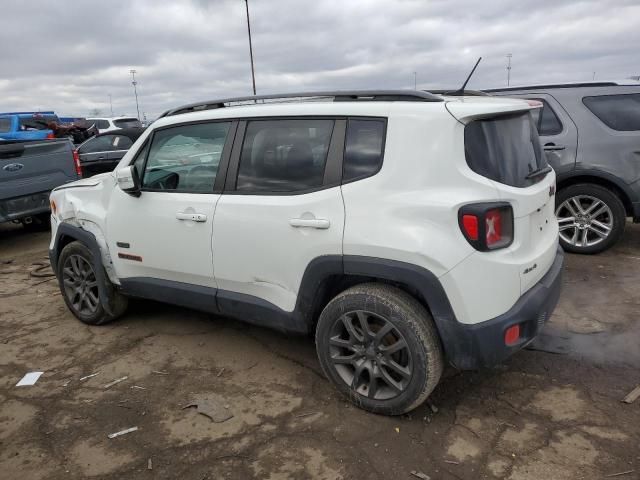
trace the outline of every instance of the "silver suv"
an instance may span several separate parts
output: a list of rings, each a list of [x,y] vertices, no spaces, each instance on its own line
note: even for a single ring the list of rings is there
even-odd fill
[[[589,254],[602,252],[615,244],[624,231],[626,217],[632,217],[634,222],[640,222],[640,84],[631,80],[625,82],[596,82],[515,87],[485,90],[493,95],[539,100],[544,105],[534,116],[549,162],[557,172],[556,213],[560,227],[560,240],[564,249],[572,252]]]

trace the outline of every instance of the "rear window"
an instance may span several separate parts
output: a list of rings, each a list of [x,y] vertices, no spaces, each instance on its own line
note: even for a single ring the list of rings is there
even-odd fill
[[[531,114],[527,113],[508,115],[473,121],[465,127],[465,154],[468,166],[475,172],[485,177],[500,183],[516,187],[525,187],[533,184],[541,180],[544,176],[528,177],[530,173],[545,168],[547,163]]]
[[[31,116],[19,116],[19,125],[21,130],[44,130],[49,129],[47,125],[51,122],[60,123],[59,118],[55,115],[35,115]]]
[[[134,118],[128,118],[126,119],[122,119],[114,120],[114,123],[116,127],[121,128],[138,128],[143,127],[141,123],[138,119]]]
[[[629,94],[609,95],[585,97],[583,100],[584,105],[606,125],[610,128],[619,131],[636,131],[640,130],[640,93],[635,94]]]
[[[11,119],[7,118],[0,118],[0,132],[9,132],[11,129]]]
[[[110,128],[110,124],[108,120],[100,119],[87,119],[87,123],[88,122],[92,124],[96,126],[95,127],[102,130],[102,129],[106,129]]]

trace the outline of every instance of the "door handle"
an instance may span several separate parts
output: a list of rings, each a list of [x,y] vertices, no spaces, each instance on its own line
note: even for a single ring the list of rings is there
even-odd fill
[[[197,213],[192,213],[178,212],[175,217],[179,220],[186,220],[196,222],[204,222],[207,220],[207,216],[205,214]]]
[[[544,145],[543,148],[546,151],[560,151],[565,149],[566,147],[561,145],[557,145],[553,143],[548,143]]]
[[[296,218],[292,218],[289,222],[292,227],[301,228],[306,227],[310,228],[323,229],[328,229],[330,226],[330,221],[326,219],[316,219]]]

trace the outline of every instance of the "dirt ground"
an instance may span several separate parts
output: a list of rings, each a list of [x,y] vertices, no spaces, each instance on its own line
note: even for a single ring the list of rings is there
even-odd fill
[[[136,302],[122,319],[105,327],[84,326],[67,311],[54,280],[29,275],[33,263],[45,259],[49,233],[30,233],[17,226],[0,226],[0,259],[14,262],[0,265],[0,479],[152,478],[157,479],[361,479],[416,478],[410,471],[422,472],[433,480],[461,479],[562,480],[614,478],[624,480],[640,478],[640,400],[628,405],[619,401],[640,382],[640,225],[629,226],[622,242],[612,251],[592,257],[568,255],[561,304],[534,349],[522,351],[499,367],[475,373],[449,372],[426,404],[405,417],[391,418],[369,414],[350,406],[322,376],[311,339],[293,338],[226,319],[150,302]],[[218,424],[185,405],[199,395],[216,394],[219,405],[234,417]],[[45,371],[34,387],[14,386],[28,371]],[[136,426],[139,430],[111,439],[106,435]],[[105,389],[109,383],[126,375],[127,379]]]

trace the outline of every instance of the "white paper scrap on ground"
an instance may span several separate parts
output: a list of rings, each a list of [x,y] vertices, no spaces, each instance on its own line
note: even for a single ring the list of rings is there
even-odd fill
[[[17,386],[31,386],[35,384],[40,377],[44,372],[30,372],[26,374],[25,374],[23,378],[15,385]]]
[[[138,430],[138,427],[132,427],[127,429],[114,433],[108,435],[108,438],[112,439],[113,438],[130,433]]]

